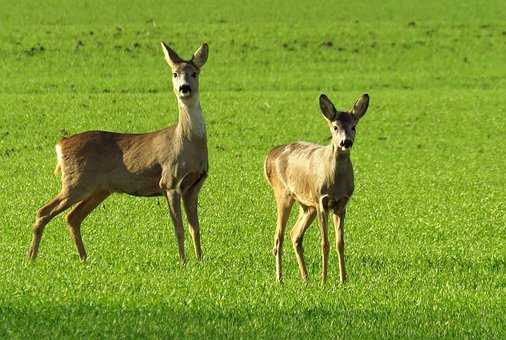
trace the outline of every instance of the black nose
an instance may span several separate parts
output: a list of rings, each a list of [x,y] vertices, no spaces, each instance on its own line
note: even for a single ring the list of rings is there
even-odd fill
[[[181,85],[179,89],[179,91],[183,93],[187,93],[191,92],[191,88],[190,86],[185,84],[186,85]]]
[[[350,139],[347,139],[341,142],[341,146],[343,146],[345,148],[349,148],[351,147],[353,143]]]

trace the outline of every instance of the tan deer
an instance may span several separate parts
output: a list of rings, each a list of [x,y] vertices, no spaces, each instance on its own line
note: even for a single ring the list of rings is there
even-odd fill
[[[344,222],[346,205],[354,190],[354,181],[352,164],[350,158],[350,150],[353,144],[355,136],[355,127],[368,108],[369,97],[366,93],[358,99],[351,111],[347,112],[337,111],[332,103],[323,93],[319,100],[321,110],[330,128],[332,136],[332,142],[326,146],[304,142],[300,142],[278,146],[271,150],[265,161],[265,175],[273,190],[277,206],[277,225],[275,236],[273,253],[276,258],[276,278],[279,283],[282,279],[282,249],[286,224],[293,204],[296,200],[300,205],[300,211],[296,222],[291,232],[291,239],[295,251],[300,273],[303,280],[307,280],[307,273],[303,252],[303,235],[317,215],[321,236],[322,264],[321,278],[324,283],[327,277],[329,252],[328,229],[327,223],[329,211],[333,212],[333,219],[336,235],[336,246],[339,259],[340,277],[341,282],[346,281],[346,275],[344,253]]]
[[[179,249],[180,262],[185,264],[184,233],[181,211],[181,198],[185,209],[196,256],[200,260],[202,256],[200,240],[200,231],[197,209],[198,194],[208,174],[208,156],[206,130],[199,98],[199,74],[208,57],[208,46],[205,42],[193,55],[191,61],[184,61],[168,46],[162,42],[162,47],[166,60],[172,71],[172,82],[179,108],[179,119],[177,124],[158,131],[140,134],[128,134],[100,131],[89,131],[61,139],[56,146],[57,164],[55,172],[61,171],[61,191],[56,197],[37,211],[36,221],[33,226],[33,237],[28,256],[31,260],[36,258],[44,228],[51,219],[68,208],[75,206],[65,217],[80,257],[84,261],[87,256],[81,236],[80,228],[83,220],[102,202],[113,193],[125,193],[135,196],[165,196],[168,202],[170,215],[174,226]]]

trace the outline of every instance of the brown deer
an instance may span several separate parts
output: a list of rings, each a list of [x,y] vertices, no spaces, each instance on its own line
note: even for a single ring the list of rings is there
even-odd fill
[[[61,191],[56,197],[37,211],[36,220],[33,226],[33,237],[28,256],[32,260],[36,258],[44,228],[51,219],[68,208],[75,206],[65,217],[81,260],[85,260],[87,256],[81,236],[80,228],[83,220],[102,202],[113,193],[125,193],[135,196],[165,196],[168,202],[170,215],[174,226],[179,249],[179,257],[182,264],[186,262],[184,247],[184,232],[181,211],[181,198],[185,209],[197,259],[202,259],[199,222],[197,212],[198,194],[208,174],[208,156],[206,130],[199,98],[199,74],[208,57],[208,46],[205,42],[193,55],[190,61],[183,60],[168,46],[162,42],[162,47],[166,60],[172,71],[172,82],[179,108],[179,119],[177,124],[161,130],[142,134],[128,134],[100,131],[91,131],[77,134],[60,140],[56,146],[57,162],[55,173],[61,171]]]
[[[307,273],[303,253],[303,235],[317,215],[321,236],[322,264],[321,278],[324,283],[327,277],[329,246],[327,224],[329,211],[333,211],[333,219],[336,235],[336,246],[339,259],[340,279],[343,283],[346,279],[346,275],[344,255],[344,222],[346,205],[354,190],[354,181],[352,164],[350,158],[350,150],[353,144],[355,136],[355,127],[368,108],[369,97],[366,93],[358,99],[351,111],[347,112],[337,111],[332,103],[323,93],[319,100],[321,110],[330,128],[332,139],[330,145],[325,146],[304,142],[300,142],[278,146],[271,150],[265,161],[265,175],[273,190],[277,206],[277,226],[275,236],[273,253],[276,258],[276,278],[279,283],[282,279],[282,250],[285,228],[293,204],[296,200],[300,205],[300,211],[296,222],[291,232],[291,238],[299,267],[300,274],[303,280],[307,280]]]

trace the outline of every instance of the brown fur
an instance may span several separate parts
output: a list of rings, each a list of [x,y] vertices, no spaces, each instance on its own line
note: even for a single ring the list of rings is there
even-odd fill
[[[80,225],[87,215],[112,193],[124,193],[136,196],[158,196],[165,195],[169,204],[169,210],[175,229],[178,242],[180,259],[183,264],[186,260],[184,249],[184,235],[180,204],[182,198],[197,258],[201,260],[200,230],[197,212],[198,194],[208,172],[208,160],[207,139],[200,105],[197,76],[201,67],[207,59],[207,44],[203,45],[194,55],[191,61],[183,61],[169,47],[162,43],[167,60],[172,70],[178,77],[174,76],[173,83],[179,106],[179,120],[176,125],[154,132],[139,134],[129,134],[101,131],[90,131],[77,134],[60,140],[56,146],[57,156],[57,165],[54,173],[61,171],[62,188],[59,194],[50,202],[38,210],[36,220],[33,226],[33,239],[28,255],[31,260],[36,258],[44,226],[54,217],[75,204],[74,208],[66,217],[71,236],[74,240],[81,259],[85,260],[87,255],[80,234]],[[188,85],[190,95],[182,93],[181,85]]]
[[[281,255],[285,229],[290,212],[294,202],[298,202],[301,206],[297,220],[291,233],[291,238],[299,266],[300,273],[303,280],[307,280],[307,273],[303,253],[302,241],[305,232],[314,219],[318,217],[322,241],[322,281],[326,280],[329,246],[327,221],[329,212],[333,211],[333,218],[336,230],[336,245],[338,252],[340,267],[340,278],[343,283],[346,278],[344,259],[344,218],[346,205],[353,193],[354,187],[353,167],[349,156],[350,152],[348,147],[343,146],[346,140],[353,142],[355,134],[354,128],[367,109],[369,99],[367,95],[362,96],[357,102],[352,110],[348,112],[337,112],[328,98],[322,94],[320,101],[321,108],[332,133],[332,144],[325,146],[303,142],[299,142],[276,147],[270,151],[265,161],[265,175],[273,190],[277,206],[277,226],[273,252],[276,258],[276,279],[281,282],[282,276]]]

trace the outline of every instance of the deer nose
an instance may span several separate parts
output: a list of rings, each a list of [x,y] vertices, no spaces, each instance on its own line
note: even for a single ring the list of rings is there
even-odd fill
[[[353,144],[353,142],[349,139],[345,139],[345,140],[341,142],[341,146],[345,148],[350,148]]]
[[[187,93],[191,92],[191,87],[189,85],[185,84],[180,86],[179,91],[183,93]]]

